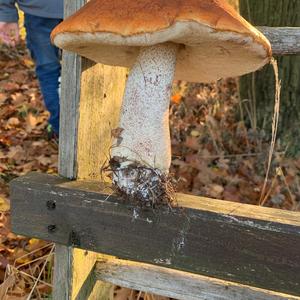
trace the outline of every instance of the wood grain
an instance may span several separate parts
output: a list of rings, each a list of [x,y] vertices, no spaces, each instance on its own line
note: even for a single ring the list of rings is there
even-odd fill
[[[94,179],[100,177],[100,167],[108,157],[111,144],[111,127],[117,126],[118,119],[125,78],[126,72],[122,69],[114,68],[94,63],[86,59],[82,59],[82,67],[80,91],[80,103],[79,112],[77,146],[76,150],[77,154],[76,160],[78,168],[77,171],[77,178]],[[77,295],[82,294],[80,300],[87,299],[86,293],[82,293],[81,289],[85,280],[93,269],[98,254],[94,252],[90,252],[86,253],[80,249],[73,248],[73,282],[72,297],[77,299]],[[100,282],[95,282],[95,286],[93,294],[88,299],[98,299],[105,300],[109,298],[108,294],[112,286]]]
[[[280,55],[278,56],[287,55],[300,55],[300,27],[258,27],[259,30],[268,38],[270,42],[272,47],[273,55]]]
[[[121,286],[133,289],[139,289],[146,292],[155,294],[180,300],[238,300],[244,299],[267,300],[281,300],[285,299],[292,300],[300,299],[299,297],[289,295],[252,287],[231,282],[208,277],[166,268],[147,264],[107,257],[103,255],[98,261],[95,270],[95,275],[98,279]]]
[[[178,202],[181,208],[175,209],[171,212],[166,209],[155,211],[141,211],[111,194],[108,185],[99,190],[99,183],[81,181],[77,182],[69,182],[64,179],[42,174],[31,174],[15,180],[12,184],[12,213],[19,218],[12,218],[12,227],[15,233],[37,237],[67,245],[112,255],[127,259],[149,263],[262,288],[300,296],[300,222],[299,213],[279,210],[185,195],[178,195]],[[49,211],[47,207],[47,201],[55,201],[56,209]],[[49,229],[49,225],[56,225],[54,232]]]
[[[79,109],[80,91],[81,58],[75,54],[63,51],[62,68],[61,94],[60,101],[60,132],[59,155],[59,162],[58,167],[60,175],[72,179],[77,177],[77,137]],[[72,299],[73,281],[73,262],[74,260],[72,248],[58,244],[56,244],[55,255],[54,282],[53,295],[54,300],[68,300]],[[66,17],[79,9],[85,2],[84,0],[64,0],[64,15]]]
[[[102,64],[96,64],[88,60],[84,60],[81,84],[81,90],[82,96],[80,102],[80,112],[78,137],[81,142],[78,145],[77,153],[78,169],[78,179],[100,179],[101,175],[100,169],[105,163],[109,161],[110,150],[112,142],[111,130],[118,127],[120,107],[122,102],[122,98],[125,86],[126,74],[126,69],[101,65]]]
[[[77,174],[77,136],[79,111],[80,89],[81,59],[81,57],[75,54],[63,50],[62,69],[61,96],[60,101],[60,133],[59,156],[59,174],[68,178],[76,178]],[[65,0],[65,6],[64,11],[66,16],[76,11],[84,4],[85,0]]]
[[[117,76],[119,70],[99,65],[95,65],[89,61],[74,54],[63,51],[62,82],[60,129],[59,160],[59,174],[67,178],[94,178],[94,174],[99,174],[99,161],[94,162],[94,154],[98,153],[97,158],[108,157],[108,142],[110,138],[107,122],[109,119],[111,126],[115,125],[115,121],[118,117],[119,105],[122,92],[122,85],[125,79]],[[54,273],[54,289],[53,294],[55,300],[71,299],[82,300],[108,300],[111,293],[112,285],[93,280],[91,273],[99,254],[92,252],[56,244],[55,268]],[[76,11],[84,4],[86,0],[65,0],[64,12],[66,17]],[[103,101],[106,93],[108,97],[107,102]],[[112,112],[114,112],[114,118],[110,121]]]

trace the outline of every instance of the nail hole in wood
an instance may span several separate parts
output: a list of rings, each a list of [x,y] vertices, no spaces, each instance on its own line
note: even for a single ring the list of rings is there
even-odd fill
[[[47,208],[50,210],[54,210],[56,207],[56,202],[53,200],[48,200],[46,204]]]
[[[55,232],[57,228],[56,225],[52,224],[50,225],[48,225],[48,232],[50,233],[54,233]]]

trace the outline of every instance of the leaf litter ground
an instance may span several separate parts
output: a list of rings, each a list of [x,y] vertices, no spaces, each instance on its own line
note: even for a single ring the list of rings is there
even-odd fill
[[[52,267],[51,246],[46,242],[34,239],[30,239],[15,235],[10,230],[9,194],[8,183],[14,178],[32,171],[39,171],[51,173],[57,173],[57,144],[52,140],[48,140],[46,131],[48,115],[44,108],[36,79],[34,73],[34,66],[25,49],[25,45],[21,44],[15,50],[0,45],[0,67],[2,71],[0,75],[0,282],[4,282],[0,290],[0,299],[26,299],[30,293],[36,281],[37,285],[31,298],[38,299],[51,291],[50,277]],[[40,281],[34,280],[40,275]]]
[[[250,204],[258,204],[264,182],[271,136],[262,131],[246,128],[239,116],[239,100],[237,92],[237,80],[227,79],[211,85],[201,84],[188,84],[181,82],[174,83],[170,112],[171,135],[173,156],[171,171],[177,181],[177,190],[181,192]],[[26,299],[36,284],[31,299],[40,299],[51,291],[52,260],[52,245],[40,240],[30,239],[15,235],[10,230],[9,194],[8,187],[9,181],[30,171],[39,171],[51,173],[57,173],[57,145],[53,140],[49,140],[46,133],[48,114],[45,110],[34,73],[34,66],[25,49],[26,45],[22,44],[15,50],[0,46],[0,67],[2,71],[0,77],[0,279],[3,283],[0,290],[0,299],[4,290],[6,299]],[[300,184],[299,179],[300,159],[288,159],[278,143],[272,161],[265,202],[266,206],[292,210],[300,210]],[[112,293],[113,299],[167,299],[165,298],[125,289],[115,289]]]

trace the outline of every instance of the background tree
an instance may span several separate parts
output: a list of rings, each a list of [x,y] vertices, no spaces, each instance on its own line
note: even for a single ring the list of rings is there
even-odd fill
[[[277,57],[279,68],[279,74],[282,81],[282,91],[280,119],[278,136],[282,146],[288,146],[288,153],[293,155],[300,154],[300,143],[299,139],[300,135],[300,56],[285,56],[283,57]],[[271,66],[267,66],[261,71],[242,77],[240,83],[241,99],[243,100],[244,116],[251,127],[256,130],[264,130],[267,134],[267,136],[271,135],[272,116],[274,103],[274,74]],[[300,0],[240,0],[240,11],[243,16],[253,24],[257,26],[300,26]]]

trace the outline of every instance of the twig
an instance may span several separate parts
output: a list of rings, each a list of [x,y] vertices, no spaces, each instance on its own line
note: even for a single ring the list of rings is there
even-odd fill
[[[297,204],[294,199],[290,188],[285,176],[281,167],[279,167],[279,170],[281,178],[282,178],[288,193],[292,204],[293,206],[297,205]]]
[[[46,245],[32,251],[27,253],[27,254],[21,256],[16,259],[14,263],[14,268],[16,263],[16,262],[21,259],[39,251],[46,248],[55,245],[52,243],[50,243]],[[18,267],[18,268],[25,265],[29,263],[31,263],[34,261],[30,261],[30,262],[23,264],[19,266]],[[39,258],[37,259],[35,260],[37,260],[41,259]]]
[[[278,176],[278,174],[276,174],[274,178],[272,180],[271,185],[268,191],[265,195],[262,201],[263,204],[260,205],[264,205],[267,201],[272,191],[275,186],[276,180]]]
[[[37,280],[37,278],[23,271],[19,270],[12,266],[11,267],[11,268],[22,275],[26,276],[34,280]],[[41,281],[39,282],[46,285],[52,288],[53,286],[49,283],[46,282],[42,280],[38,280]]]
[[[270,148],[269,152],[268,165],[263,187],[260,198],[259,204],[262,206],[264,205],[266,201],[265,196],[265,192],[267,184],[271,166],[273,154],[274,152],[277,135],[279,118],[280,106],[281,81],[279,79],[278,70],[278,66],[277,61],[273,58],[272,57],[271,63],[273,67],[275,79],[276,86],[275,93],[275,99],[274,110],[272,126],[272,136]]]
[[[42,274],[47,264],[49,259],[53,253],[54,251],[55,245],[53,245],[47,258],[45,261],[41,270],[38,277],[37,278],[33,286],[31,291],[26,300],[30,300],[33,293],[37,285],[40,280]]]
[[[24,266],[32,264],[32,263],[43,259],[48,257],[49,254],[45,254],[47,255],[42,256],[28,262],[18,266],[18,267],[13,266],[17,269],[17,270]]]

